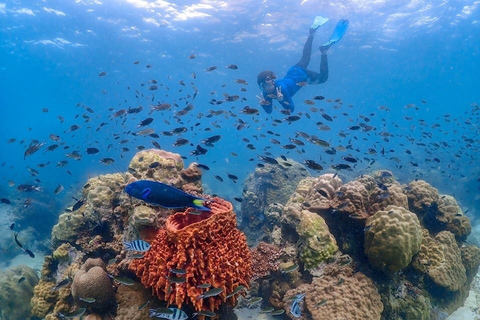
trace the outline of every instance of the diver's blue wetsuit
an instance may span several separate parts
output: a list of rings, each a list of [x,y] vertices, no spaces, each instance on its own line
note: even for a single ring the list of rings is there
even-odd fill
[[[275,80],[275,87],[281,87],[281,92],[283,95],[283,100],[279,102],[283,108],[287,109],[293,112],[294,110],[294,105],[292,98],[305,83],[312,84],[317,84],[326,82],[328,78],[328,61],[326,51],[321,53],[320,73],[315,72],[307,69],[311,56],[313,37],[316,29],[310,29],[310,34],[304,46],[302,58],[298,63],[290,68],[284,78],[279,80]],[[268,93],[263,92],[266,101],[270,103],[269,105],[262,105],[265,111],[270,114],[273,106],[272,102],[272,98],[268,96]]]

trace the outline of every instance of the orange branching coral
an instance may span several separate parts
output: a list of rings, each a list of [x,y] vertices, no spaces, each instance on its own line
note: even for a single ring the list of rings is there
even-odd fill
[[[209,205],[211,212],[204,211],[199,214],[189,207],[185,212],[176,213],[167,219],[165,228],[158,231],[149,251],[145,254],[143,259],[134,260],[129,266],[141,280],[144,285],[152,288],[152,293],[169,304],[176,304],[180,309],[184,303],[193,305],[196,310],[208,310],[213,311],[219,308],[220,304],[226,301],[230,304],[236,304],[236,295],[226,298],[237,286],[242,285],[247,287],[252,274],[251,261],[251,255],[248,248],[245,235],[237,229],[232,203],[215,197]],[[222,292],[217,296],[200,299],[200,295],[214,288],[223,288]],[[186,271],[185,275],[174,274],[171,269],[182,269]],[[207,283],[212,285],[208,290],[198,286]],[[178,284],[180,277],[186,277],[184,282]]]

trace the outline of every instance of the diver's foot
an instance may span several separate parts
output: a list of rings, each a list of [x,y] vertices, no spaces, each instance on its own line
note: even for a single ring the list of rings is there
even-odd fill
[[[322,54],[326,54],[328,50],[330,47],[330,45],[323,45],[319,47],[319,49]]]
[[[310,32],[315,31],[321,26],[326,23],[329,19],[321,16],[316,16],[313,23],[310,28]]]

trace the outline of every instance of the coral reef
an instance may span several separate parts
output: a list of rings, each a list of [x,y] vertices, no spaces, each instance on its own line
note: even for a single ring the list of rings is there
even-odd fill
[[[76,303],[81,307],[88,307],[99,313],[108,313],[114,305],[114,294],[111,281],[105,270],[105,265],[101,259],[95,259],[89,258],[75,274],[71,291]],[[86,298],[93,298],[94,302],[90,303],[85,301]]]
[[[82,201],[59,217],[59,221],[52,231],[53,253],[45,258],[41,280],[35,288],[31,303],[33,316],[50,320],[57,319],[58,312],[67,313],[80,306],[88,307],[88,318],[99,319],[115,315],[116,319],[148,319],[148,309],[175,305],[188,313],[194,310],[215,311],[218,318],[230,317],[231,305],[250,306],[249,300],[238,297],[263,298],[262,304],[284,309],[289,318],[292,299],[296,294],[306,293],[300,319],[430,319],[432,313],[442,310],[450,313],[464,303],[480,263],[480,248],[464,244],[472,225],[453,197],[441,194],[427,182],[419,180],[403,185],[397,182],[391,172],[383,170],[367,174],[345,183],[334,173],[310,178],[303,166],[283,157],[256,170],[246,181],[242,205],[242,225],[249,239],[236,228],[236,217],[230,202],[202,195],[201,168],[195,162],[186,168],[180,155],[161,150],[150,149],[139,152],[132,159],[127,173],[104,175],[89,179],[83,189]],[[138,199],[131,199],[123,190],[125,185],[139,179],[161,181],[205,198],[212,211],[199,212],[190,208],[181,211],[152,206]],[[144,240],[151,244],[150,250],[141,255],[125,249],[121,241]],[[132,278],[136,275],[142,282],[127,286],[109,280],[107,273],[114,276]],[[205,298],[200,296],[214,288],[222,288],[221,294]],[[241,291],[227,298],[240,285],[249,288],[248,293]],[[95,298],[95,303],[88,303],[79,298]],[[250,252],[247,241],[258,246]]]
[[[251,255],[246,243],[245,235],[236,228],[236,220],[231,203],[214,197],[209,205],[212,211],[204,211],[199,214],[191,214],[192,208],[186,210],[170,216],[167,220],[165,228],[158,231],[149,251],[145,254],[143,259],[137,259],[131,262],[130,269],[136,273],[146,287],[151,287],[154,294],[161,300],[165,300],[169,304],[175,304],[180,308],[185,304],[190,304],[197,310],[217,310],[222,302],[226,301],[234,305],[236,301],[236,295],[226,298],[237,286],[242,285],[247,287],[252,274],[251,265]],[[197,286],[206,283],[211,284],[212,288],[221,288],[222,292],[216,296],[202,299],[198,297],[209,290]],[[175,283],[172,279],[178,276],[170,271],[172,269],[181,269],[186,271],[185,280]]]
[[[35,271],[29,267],[24,265],[19,265],[0,273],[0,305],[1,319],[28,319],[31,313],[30,306],[30,302],[33,296],[34,288],[38,283],[39,279]]]
[[[404,208],[390,205],[384,210],[379,211],[369,218],[368,218],[365,229],[365,252],[369,259],[371,265],[388,272],[395,272],[408,266],[411,261],[413,256],[419,251],[423,236],[421,227],[417,216]]]

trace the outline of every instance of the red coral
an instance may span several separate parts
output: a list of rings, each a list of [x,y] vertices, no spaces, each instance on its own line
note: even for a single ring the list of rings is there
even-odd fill
[[[282,253],[280,248],[274,245],[263,242],[260,242],[256,248],[252,252],[252,267],[253,275],[251,280],[254,281],[260,278],[266,277],[272,272],[278,271],[279,259]]]
[[[248,248],[245,235],[237,229],[232,203],[215,197],[209,206],[212,211],[192,214],[193,209],[189,208],[184,212],[176,213],[168,218],[164,229],[159,230],[149,250],[142,259],[132,261],[129,268],[134,271],[144,285],[152,288],[152,293],[169,304],[176,304],[180,309],[184,303],[193,305],[196,310],[208,310],[213,311],[219,308],[220,304],[226,301],[232,305],[236,305],[236,296],[226,297],[239,285],[247,286],[252,274],[251,263],[251,255]],[[223,288],[222,292],[218,296],[202,299],[198,296],[213,288]],[[167,277],[186,277],[186,282],[178,284],[169,281]],[[170,269],[182,269],[186,270],[186,275],[175,275]],[[207,289],[197,287],[206,283],[211,284],[211,288]]]

